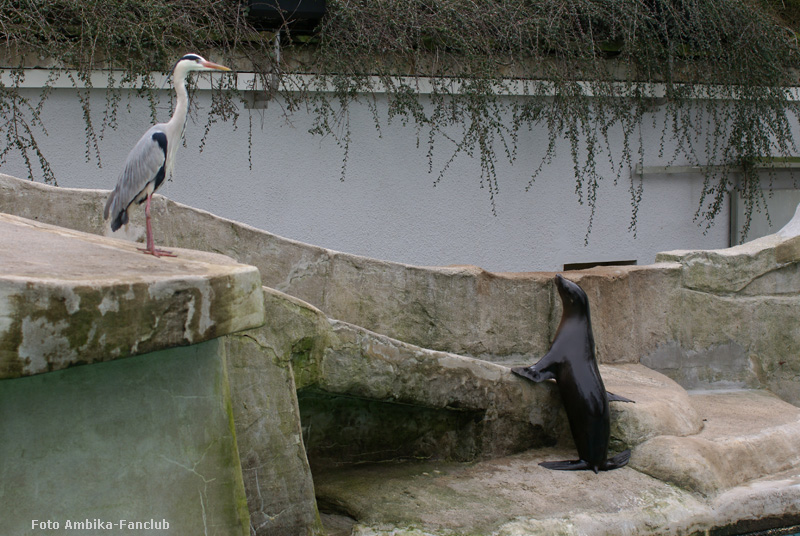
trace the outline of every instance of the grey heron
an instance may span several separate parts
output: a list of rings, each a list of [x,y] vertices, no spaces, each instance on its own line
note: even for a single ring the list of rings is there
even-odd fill
[[[183,136],[188,108],[188,95],[186,87],[186,78],[191,71],[231,71],[227,67],[208,61],[196,54],[186,54],[176,64],[172,73],[177,99],[173,115],[168,122],[155,124],[146,132],[129,153],[115,188],[109,197],[104,209],[104,219],[111,217],[111,230],[116,231],[129,220],[128,211],[134,202],[140,204],[145,203],[146,226],[146,248],[140,251],[156,256],[174,256],[169,252],[155,248],[150,217],[150,204],[152,195],[161,185],[165,179],[172,176],[176,153]]]

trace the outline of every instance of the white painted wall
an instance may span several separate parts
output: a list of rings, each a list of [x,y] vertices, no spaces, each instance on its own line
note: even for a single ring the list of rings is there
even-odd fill
[[[333,139],[308,135],[312,117],[297,112],[287,125],[276,102],[263,111],[263,130],[260,116],[254,115],[252,171],[248,167],[246,110],[236,130],[231,123],[214,124],[205,152],[197,151],[211,97],[208,92],[198,91],[195,97],[200,108],[198,119],[187,124],[187,146],[179,151],[175,181],[167,183],[159,192],[174,200],[261,228],[282,236],[344,252],[417,265],[475,264],[491,271],[560,270],[565,263],[635,259],[639,265],[653,263],[656,252],[675,249],[728,247],[729,235],[727,210],[709,231],[693,221],[702,184],[700,175],[646,176],[636,238],[628,230],[631,214],[628,179],[614,185],[606,157],[598,157],[598,165],[609,174],[598,195],[598,209],[588,245],[584,245],[590,208],[578,204],[568,144],[563,142],[557,160],[538,177],[532,191],[524,189],[546,146],[546,132],[522,132],[519,143],[520,153],[514,165],[499,162],[500,192],[496,199],[497,216],[492,214],[488,192],[479,185],[480,162],[462,155],[436,187],[427,166],[425,138],[418,149],[415,128],[383,123],[380,139],[367,106],[351,109],[353,137],[345,182],[339,180],[343,152]],[[121,102],[118,130],[107,130],[100,144],[102,168],[85,159],[85,138],[80,105],[72,89],[56,89],[44,105],[43,116],[49,136],[38,136],[61,186],[112,189],[129,150],[151,123],[146,102],[134,96]],[[11,157],[0,171],[21,177],[28,176],[20,158]],[[96,124],[100,124],[106,95],[100,90],[92,91],[92,102]],[[437,171],[448,160],[452,146],[439,139],[434,167]],[[159,120],[167,120],[170,114],[168,92],[164,90]],[[646,132],[646,143],[657,146],[658,133]],[[665,165],[654,152],[645,165]],[[155,221],[156,242],[159,226],[170,225],[165,221]],[[385,112],[385,101],[378,101],[381,112]],[[38,91],[26,90],[34,100]]]

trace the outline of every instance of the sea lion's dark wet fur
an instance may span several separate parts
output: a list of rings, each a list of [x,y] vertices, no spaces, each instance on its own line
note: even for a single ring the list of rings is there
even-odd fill
[[[544,467],[557,470],[575,470],[590,469],[596,472],[619,468],[627,464],[630,456],[629,449],[611,458],[607,458],[610,433],[609,400],[632,402],[627,399],[606,392],[597,364],[587,296],[577,284],[557,274],[556,283],[563,306],[562,318],[552,345],[547,354],[533,366],[511,368],[514,373],[535,382],[555,379],[568,417],[570,427],[580,459],[572,461],[544,462],[540,463]]]

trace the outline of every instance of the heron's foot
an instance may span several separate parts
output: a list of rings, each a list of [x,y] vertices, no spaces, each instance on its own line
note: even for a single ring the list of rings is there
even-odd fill
[[[156,257],[176,257],[178,256],[170,251],[164,250],[156,248],[149,249],[145,248],[136,248],[146,254],[152,255]]]

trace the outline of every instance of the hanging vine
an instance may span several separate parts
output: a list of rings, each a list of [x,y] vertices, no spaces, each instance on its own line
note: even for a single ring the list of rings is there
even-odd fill
[[[155,117],[153,71],[168,72],[175,57],[188,50],[204,53],[257,75],[264,92],[272,96],[277,76],[287,90],[282,97],[287,115],[306,108],[315,115],[312,133],[334,137],[343,149],[342,178],[345,174],[352,139],[348,112],[356,100],[370,107],[379,134],[383,120],[414,127],[437,185],[460,155],[475,157],[480,165],[480,185],[486,189],[492,206],[503,185],[496,168],[499,160],[516,161],[522,130],[544,129],[548,136],[540,162],[530,173],[528,189],[535,188],[536,177],[556,158],[561,139],[569,146],[578,201],[590,207],[589,231],[595,214],[598,191],[604,180],[630,180],[631,230],[635,231],[643,184],[629,170],[650,155],[708,166],[696,218],[711,223],[723,208],[728,191],[738,188],[745,200],[747,227],[753,212],[765,206],[760,167],[797,154],[798,104],[790,89],[797,85],[800,2],[782,0],[327,0],[328,12],[313,35],[299,35],[290,24],[283,28],[281,57],[275,56],[274,32],[264,32],[248,16],[247,2],[235,0],[0,0],[0,54],[5,75],[0,81],[0,106],[4,119],[0,166],[15,152],[27,165],[30,177],[57,183],[36,137],[47,133],[40,112],[57,74],[69,69],[85,119],[86,159],[100,162],[99,138],[116,127],[122,88],[133,84],[148,96]],[[229,80],[214,93],[206,129],[217,120],[238,120],[243,96]],[[92,73],[104,68],[110,75],[102,124],[93,124],[89,94]],[[38,101],[21,90],[27,67],[45,62],[52,72]],[[659,147],[645,147],[641,140],[644,126],[660,130]],[[373,96],[384,91],[388,98],[388,114],[382,118]],[[614,176],[604,178],[600,162],[608,162]],[[661,105],[660,120],[651,110]]]

